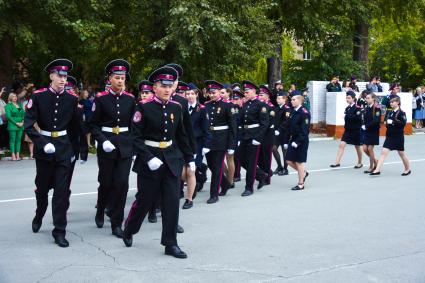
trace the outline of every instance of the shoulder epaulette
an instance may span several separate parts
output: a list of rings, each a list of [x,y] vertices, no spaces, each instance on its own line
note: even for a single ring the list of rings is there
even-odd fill
[[[206,108],[205,107],[205,105],[201,104],[199,104],[199,107],[202,109]]]
[[[100,97],[105,95],[109,93],[109,91],[103,91],[98,93],[97,92],[96,97]]]
[[[182,105],[178,102],[173,100],[169,100],[169,103],[177,104],[178,105],[182,108]]]
[[[67,92],[73,96],[76,97],[78,97],[78,95],[72,90],[68,90]]]
[[[48,90],[48,88],[42,88],[37,90],[36,90],[32,93],[36,94],[34,93],[39,93],[44,92]]]
[[[150,98],[144,99],[139,101],[140,104],[144,104],[152,101],[155,99],[152,97]]]
[[[308,114],[309,113],[307,109],[303,107],[302,109],[304,113]]]
[[[213,101],[211,100],[207,101],[206,100],[205,104],[210,103]]]

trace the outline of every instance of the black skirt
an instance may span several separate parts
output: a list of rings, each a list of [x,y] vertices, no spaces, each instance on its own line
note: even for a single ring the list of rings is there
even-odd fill
[[[366,131],[365,130],[364,143],[366,145],[379,145],[379,129],[374,129],[376,130]]]
[[[358,130],[351,130],[346,129],[344,132],[344,133],[341,140],[342,141],[346,142],[347,144],[356,145],[361,145],[361,138],[360,129]]]
[[[383,147],[388,149],[391,150],[404,151],[404,135],[400,135],[396,136],[387,136],[383,145]]]
[[[306,141],[299,145],[298,146],[297,148],[292,147],[290,142],[288,145],[288,149],[285,158],[287,160],[300,163],[305,163],[307,160],[307,154],[309,143],[310,142]]]

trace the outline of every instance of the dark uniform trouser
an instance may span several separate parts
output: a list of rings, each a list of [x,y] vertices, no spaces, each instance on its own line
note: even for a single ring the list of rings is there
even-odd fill
[[[237,146],[235,150],[234,157],[235,169],[234,178],[239,178],[241,177],[240,174],[241,165],[240,160],[240,146]]]
[[[260,145],[253,145],[251,139],[241,141],[240,148],[240,159],[241,165],[246,171],[246,184],[245,189],[253,192],[253,186],[257,175],[259,179],[260,178],[264,178],[264,172],[260,171],[261,177],[257,173],[257,167],[259,156],[260,149]]]
[[[272,153],[273,145],[261,145],[261,147],[259,161],[258,165],[261,170],[267,174],[267,180],[269,183],[273,174],[271,169],[272,157]]]
[[[36,169],[37,171],[35,180],[36,190],[35,192],[37,205],[36,214],[37,217],[42,218],[47,210],[48,202],[48,193],[51,187],[54,189],[52,201],[52,211],[54,228],[52,232],[53,235],[65,234],[65,231],[67,223],[66,215],[69,204],[69,192],[68,177],[70,170],[71,163],[70,160],[54,161],[37,160],[36,161]]]
[[[230,185],[229,181],[224,175],[224,162],[226,151],[220,150],[212,150],[206,154],[207,162],[212,174],[211,175],[210,197],[217,197],[220,191],[220,187],[225,191],[229,189]]]
[[[136,199],[132,205],[125,224],[125,232],[132,235],[137,233],[140,229],[142,223],[148,212],[158,199],[160,199],[160,203],[162,218],[162,231],[161,244],[165,246],[172,245],[177,245],[177,229],[179,214],[179,194],[180,176],[174,176],[166,164],[163,164],[153,175],[144,175],[138,174],[137,179],[138,191],[136,194]]]
[[[68,198],[69,198],[71,194],[71,190],[70,188],[72,180],[73,174],[75,167],[75,166],[77,159],[75,159],[71,164],[69,169],[68,182],[67,180],[68,188]],[[68,206],[67,209],[68,211],[69,207],[70,202],[68,202]]]
[[[124,212],[125,204],[129,187],[129,177],[132,160],[132,158],[110,159],[102,157],[98,157],[98,163],[99,171],[98,180],[100,184],[98,191],[97,209],[103,211],[104,211],[107,205],[110,209],[111,227],[121,227],[124,217]]]

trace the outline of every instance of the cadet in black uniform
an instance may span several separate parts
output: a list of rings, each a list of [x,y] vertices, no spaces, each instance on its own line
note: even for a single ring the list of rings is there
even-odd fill
[[[211,135],[211,139],[209,143],[206,143],[202,151],[206,156],[207,162],[212,174],[211,176],[210,197],[207,201],[208,205],[217,202],[219,194],[224,197],[230,187],[230,183],[223,173],[224,167],[224,161],[226,152],[230,154],[234,154],[236,133],[236,124],[233,116],[234,112],[231,104],[222,100],[220,92],[224,85],[212,80],[205,81],[207,91],[209,95],[210,99],[205,105],[208,124]]]
[[[241,167],[240,160],[240,146],[242,131],[242,119],[241,117],[243,101],[243,94],[238,87],[237,89],[233,89],[232,103],[233,105],[234,113],[234,117],[237,129],[235,145],[236,145],[235,153],[234,154],[235,172],[233,180],[233,182],[236,182],[241,180],[240,171]],[[235,185],[233,184],[232,188]]]
[[[281,176],[288,175],[288,165],[286,161],[286,153],[287,149],[283,148],[285,144],[288,144],[289,134],[289,120],[292,109],[288,104],[288,97],[287,93],[283,92],[278,92],[276,98],[277,106],[275,109],[275,145],[273,149],[273,154],[278,166],[274,172],[274,174]],[[282,150],[283,166],[278,149],[280,146]]]
[[[260,156],[258,165],[261,170],[267,174],[266,181],[266,185],[270,184],[273,173],[271,169],[273,147],[275,142],[275,123],[274,125],[275,119],[275,109],[274,105],[270,101],[272,94],[271,90],[265,85],[260,85],[259,90],[259,99],[266,104],[268,115],[269,113],[269,125],[265,136],[264,141],[261,145]]]
[[[405,153],[404,142],[404,128],[406,124],[407,120],[406,113],[400,109],[400,98],[397,96],[390,99],[390,106],[392,110],[387,112],[385,116],[385,122],[387,129],[386,133],[386,137],[381,154],[381,155],[376,168],[370,175],[379,175],[384,162],[390,151],[397,150],[398,153],[403,163],[404,167],[404,172],[400,175],[406,176],[411,173],[409,161]]]
[[[304,106],[302,106],[304,98],[300,91],[293,91],[291,101],[293,108],[290,116],[289,127],[289,143],[283,146],[288,149],[286,157],[289,166],[290,166],[298,172],[298,184],[291,189],[293,190],[303,190],[305,187],[304,183],[308,175],[304,164],[307,160],[307,155],[309,143],[309,139],[310,113]]]
[[[70,187],[72,179],[76,161],[80,158],[82,164],[86,162],[88,155],[88,145],[83,124],[84,120],[83,105],[78,104],[78,118],[80,121],[80,125],[74,125],[79,127],[70,131],[76,136],[70,135],[71,141],[73,145],[73,149],[76,156],[71,160],[70,172],[68,178],[69,195],[71,191]],[[77,97],[79,97],[74,90],[76,89],[77,85],[77,81],[73,76],[68,76],[66,85],[65,90],[71,94]]]
[[[253,187],[256,177],[259,181],[257,189],[261,189],[265,183],[266,174],[261,169],[257,171],[258,157],[259,159],[260,146],[263,141],[269,125],[269,115],[267,111],[266,105],[257,98],[257,91],[258,87],[253,83],[249,81],[242,81],[246,101],[243,106],[241,115],[242,123],[242,138],[240,146],[240,156],[241,166],[246,169],[246,185],[242,196],[250,196],[253,192]]]
[[[65,90],[68,71],[72,70],[72,62],[66,59],[57,59],[48,64],[45,69],[50,75],[51,85],[47,88],[41,89],[33,93],[27,105],[27,111],[25,115],[24,126],[26,132],[35,145],[34,156],[36,160],[36,166],[37,170],[35,182],[36,188],[35,192],[37,204],[36,214],[32,222],[32,229],[34,233],[38,232],[42,224],[42,220],[48,205],[48,192],[53,187],[52,211],[54,228],[52,232],[56,244],[62,247],[69,247],[69,242],[65,239],[67,220],[66,214],[69,206],[69,191],[68,178],[72,159],[75,159],[75,154],[70,137],[78,135],[75,131],[81,127],[78,112],[78,98]],[[39,126],[40,132],[34,128],[35,122]]]
[[[186,91],[186,97],[188,100],[189,113],[196,142],[197,151],[195,159],[196,170],[196,186],[203,186],[206,180],[206,169],[202,173],[199,169],[202,165],[202,161],[203,157],[202,153],[202,149],[205,145],[210,143],[211,138],[211,134],[208,127],[208,123],[205,106],[198,102],[198,89],[193,85],[189,85],[189,90]],[[193,205],[194,191],[190,190],[188,185],[187,196],[184,204],[182,209],[190,209]]]
[[[132,238],[139,230],[146,215],[159,197],[162,214],[162,231],[161,244],[165,246],[165,254],[180,258],[188,257],[177,245],[177,229],[179,214],[179,184],[184,163],[189,164],[189,169],[194,167],[193,153],[183,124],[182,107],[179,103],[170,99],[173,92],[173,84],[177,78],[176,69],[165,66],[156,70],[149,76],[149,80],[154,83],[155,97],[151,100],[137,105],[133,120],[133,125],[135,140],[134,144],[137,156],[133,169],[137,174],[138,193],[126,220],[123,241],[128,248],[132,245]]]
[[[376,95],[372,92],[366,90],[366,95],[365,99],[366,103],[364,114],[364,125],[362,125],[362,128],[365,132],[363,150],[370,159],[369,168],[363,173],[371,173],[375,169],[377,165],[377,161],[375,157],[374,150],[374,146],[379,144],[379,136],[381,117],[381,109],[376,100]]]
[[[339,148],[337,153],[336,160],[334,164],[330,165],[331,168],[339,167],[346,145],[349,144],[354,145],[355,147],[358,159],[357,164],[353,167],[356,169],[363,167],[362,160],[361,140],[360,131],[362,124],[362,110],[360,106],[356,105],[356,96],[354,92],[348,91],[346,94],[346,100],[349,105],[345,108],[345,118],[344,131]]]
[[[121,226],[124,218],[124,210],[129,184],[129,176],[133,153],[133,139],[130,130],[131,121],[135,106],[135,99],[133,95],[124,90],[126,77],[130,70],[130,66],[128,62],[121,59],[111,61],[104,69],[109,78],[111,85],[109,90],[97,94],[93,106],[93,114],[90,120],[90,126],[94,137],[98,143],[97,153],[99,170],[98,179],[100,185],[98,192],[97,209],[95,221],[98,228],[102,228],[104,223],[104,215],[105,207],[108,206],[111,223],[112,234],[120,238],[122,237],[122,230]]]
[[[139,90],[139,101],[150,99],[153,97],[153,84],[150,82],[146,80],[144,80],[140,82],[138,86]]]

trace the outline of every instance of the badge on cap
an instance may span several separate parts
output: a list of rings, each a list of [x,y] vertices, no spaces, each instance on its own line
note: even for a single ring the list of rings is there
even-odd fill
[[[133,118],[133,121],[136,123],[140,122],[142,118],[142,115],[140,111],[136,111]]]

